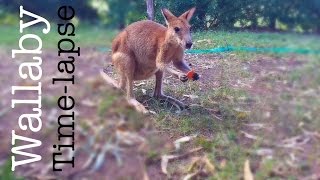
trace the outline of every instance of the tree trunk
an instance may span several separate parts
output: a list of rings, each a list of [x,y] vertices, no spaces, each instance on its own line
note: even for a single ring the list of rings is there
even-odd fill
[[[273,15],[270,19],[270,21],[269,28],[274,31],[275,29],[276,31],[276,19]]]
[[[154,19],[154,0],[146,0],[147,6],[147,13],[148,19],[153,21]]]
[[[251,23],[252,21],[252,24],[250,28],[253,30],[257,30],[258,29],[258,25],[257,18],[252,18]]]

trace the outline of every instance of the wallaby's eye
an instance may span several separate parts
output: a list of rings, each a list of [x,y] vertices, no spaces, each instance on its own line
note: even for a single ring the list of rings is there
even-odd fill
[[[179,32],[180,30],[180,28],[178,27],[176,27],[174,28],[175,32]]]

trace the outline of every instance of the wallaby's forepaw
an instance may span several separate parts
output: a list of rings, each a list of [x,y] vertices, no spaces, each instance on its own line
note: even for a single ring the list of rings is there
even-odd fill
[[[200,79],[200,77],[198,73],[197,73],[193,70],[192,70],[188,72],[186,76],[188,77],[188,79],[195,81]]]
[[[200,77],[198,73],[194,73],[190,78],[186,75],[180,75],[179,77],[180,81],[185,82],[186,82],[190,79],[191,80],[196,81],[200,79]]]
[[[180,75],[179,77],[180,81],[184,82],[188,81],[188,79],[187,75]]]

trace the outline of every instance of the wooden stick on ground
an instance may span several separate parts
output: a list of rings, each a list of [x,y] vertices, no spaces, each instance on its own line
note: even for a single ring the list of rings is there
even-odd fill
[[[101,72],[100,70],[100,74],[105,81],[110,85],[118,89],[120,89],[119,84],[116,80],[110,77],[107,73],[107,69],[105,67]]]
[[[107,69],[104,68],[104,69],[100,71],[100,74],[105,81],[110,85],[118,89],[120,89],[119,84],[118,82],[107,74]],[[149,111],[145,108],[146,107],[135,99],[133,98],[128,100],[128,103],[134,107],[137,111],[142,113],[145,114],[149,113]]]

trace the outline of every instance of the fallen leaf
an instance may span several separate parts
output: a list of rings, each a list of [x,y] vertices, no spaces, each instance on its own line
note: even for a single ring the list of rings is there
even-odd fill
[[[183,97],[186,97],[192,99],[190,100],[198,99],[200,97],[196,95],[183,95]]]
[[[249,115],[245,112],[239,112],[236,114],[236,118],[239,119],[246,119],[248,116]]]
[[[176,158],[180,156],[174,155],[163,155],[161,158],[161,169],[164,174],[168,174],[168,173],[167,169],[169,160],[175,159]]]
[[[242,131],[240,132],[246,136],[244,137],[255,140],[259,139],[260,138],[254,135],[252,135],[246,132]]]
[[[149,113],[154,115],[158,115],[157,114],[155,111],[151,111],[150,109]]]
[[[200,173],[203,173],[208,175],[213,175],[215,172],[215,167],[208,158],[209,157],[206,156],[202,157],[198,157],[194,158],[189,168],[188,169],[188,173],[190,173],[184,179],[189,179],[195,176]]]
[[[146,84],[145,82],[142,82],[138,84],[135,84],[136,87],[139,87]]]
[[[214,174],[215,170],[215,167],[208,158],[209,157],[204,157],[203,160],[204,161],[206,170],[212,174]]]
[[[198,147],[200,148],[195,148],[181,155],[163,155],[161,158],[161,167],[162,171],[164,174],[168,174],[167,168],[169,160],[178,159],[184,158],[189,156],[189,155],[199,151],[203,149],[202,147]]]
[[[193,159],[187,171],[187,172],[191,172],[194,171],[195,167],[197,166],[199,161],[201,158],[199,157],[193,157],[195,158],[191,158]]]
[[[244,180],[254,180],[254,178],[250,167],[250,163],[249,160],[246,160],[244,166]]]
[[[260,156],[269,156],[273,155],[273,151],[274,152],[272,149],[262,148],[257,150],[256,149],[255,153]]]
[[[122,144],[131,146],[143,143],[145,142],[145,139],[141,136],[136,133],[132,132],[126,131],[117,130],[116,132],[116,136],[119,143]]]
[[[118,140],[120,144],[123,144],[131,146],[143,143],[145,142],[145,139],[141,136],[139,134],[127,131],[122,131],[118,130],[116,133],[117,140]]]
[[[225,159],[223,159],[220,163],[220,168],[223,169],[225,168],[227,164],[227,160]]]
[[[88,107],[96,107],[97,105],[98,104],[88,99],[84,99],[86,100],[81,101],[81,104]]]
[[[189,180],[193,178],[200,173],[198,172],[193,172],[195,173],[188,174],[182,179],[185,180]]]
[[[181,143],[189,142],[191,140],[197,137],[197,135],[192,135],[194,136],[187,136],[180,138],[175,141],[174,142],[174,143],[176,150],[180,150],[181,146]]]
[[[147,90],[145,89],[141,89],[141,90],[144,95],[146,95]]]
[[[265,124],[259,123],[252,123],[250,124],[243,124],[246,126],[253,128],[255,130],[257,130],[265,128]]]
[[[199,40],[195,42],[197,43],[203,43],[212,44],[212,41],[209,39],[202,39],[204,40]]]
[[[287,139],[283,140],[281,143],[276,146],[286,148],[298,149],[303,150],[303,146],[302,148],[301,146],[306,144],[307,143],[311,140],[310,136],[303,135],[297,136]]]

